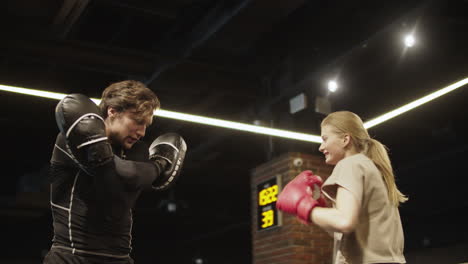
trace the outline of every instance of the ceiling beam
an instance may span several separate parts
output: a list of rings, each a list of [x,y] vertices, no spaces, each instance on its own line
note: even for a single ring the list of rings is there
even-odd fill
[[[53,33],[61,39],[65,39],[70,31],[71,31],[73,27],[79,19],[88,5],[90,0],[64,0],[62,5],[59,11],[54,20],[53,25]]]
[[[202,18],[195,21],[188,21],[193,19],[191,17],[180,20],[165,38],[160,45],[164,53],[172,54],[173,57],[168,60],[162,60],[155,64],[152,72],[145,82],[148,85],[152,83],[159,75],[167,69],[176,65],[191,55],[192,50],[204,43],[209,38],[221,28],[234,16],[248,4],[251,0],[223,0],[221,1],[215,1],[216,4],[207,10],[205,15]]]

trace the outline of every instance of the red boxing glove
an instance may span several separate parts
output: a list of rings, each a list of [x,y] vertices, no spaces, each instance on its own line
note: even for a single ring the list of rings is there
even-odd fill
[[[325,207],[326,203],[321,194],[320,187],[322,186],[323,182],[321,178],[313,174],[311,171],[307,170],[302,172],[284,187],[277,200],[276,207],[280,210],[297,216],[302,223],[311,223],[310,218],[310,214],[315,206]]]

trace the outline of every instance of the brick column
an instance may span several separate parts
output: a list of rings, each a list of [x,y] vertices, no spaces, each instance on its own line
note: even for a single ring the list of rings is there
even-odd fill
[[[316,175],[320,175],[324,180],[331,174],[332,168],[324,163],[322,155],[321,157],[302,153],[287,153],[259,166],[252,171],[251,181],[252,213],[252,239],[253,249],[252,253],[253,259],[252,264],[331,264],[332,256],[333,238],[317,226],[311,225],[304,225],[299,222],[296,217],[278,212],[279,225],[258,231],[258,194],[257,185],[278,176],[279,192],[281,191],[281,186],[285,186],[288,182],[303,170],[312,170]],[[302,165],[298,166],[299,162],[293,162],[298,159],[302,159]]]

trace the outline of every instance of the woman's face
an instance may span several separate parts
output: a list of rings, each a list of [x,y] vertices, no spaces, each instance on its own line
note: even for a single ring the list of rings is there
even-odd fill
[[[130,149],[138,140],[144,136],[147,126],[151,124],[152,117],[143,118],[139,116],[132,111],[131,110],[127,110],[123,112],[117,112],[109,107],[108,113],[108,117],[106,119],[106,127],[107,135],[109,139],[112,144],[117,144],[121,145],[125,149]]]
[[[347,136],[334,132],[333,127],[327,125],[323,125],[321,131],[321,136],[323,141],[318,150],[325,155],[325,162],[331,165],[335,165],[346,156],[346,150],[345,148],[349,142],[349,137],[347,140]]]

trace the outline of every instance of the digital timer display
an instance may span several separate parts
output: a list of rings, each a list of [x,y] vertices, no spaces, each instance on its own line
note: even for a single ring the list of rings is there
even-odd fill
[[[261,183],[257,185],[257,207],[258,215],[257,213],[258,225],[258,230],[262,230],[271,228],[280,225],[278,216],[278,212],[276,206],[277,197],[279,193],[279,189],[278,180],[279,176],[273,178]]]

